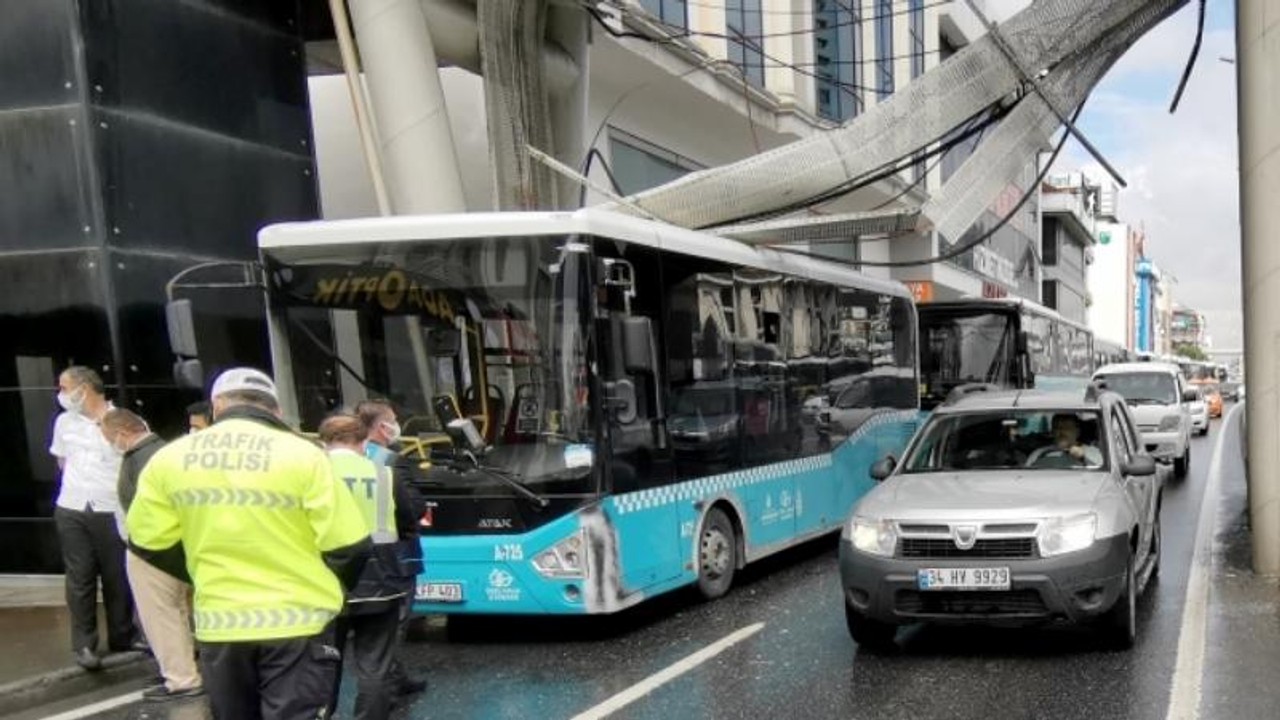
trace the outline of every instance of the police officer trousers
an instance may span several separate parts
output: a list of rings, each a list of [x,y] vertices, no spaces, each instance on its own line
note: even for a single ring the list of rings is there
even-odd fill
[[[274,641],[200,643],[200,659],[204,683],[216,720],[323,720],[331,715],[332,690],[340,665],[340,653],[333,643],[333,630],[331,625],[326,631],[311,637]]]
[[[354,712],[354,720],[385,720],[389,717],[395,693],[391,669],[399,635],[401,604],[399,600],[349,604],[347,610],[335,622],[339,647],[344,647],[343,641],[350,633],[350,651],[342,653],[345,660],[350,660],[356,681],[357,693]],[[336,709],[341,677],[340,671],[332,687],[333,697],[332,706]]]

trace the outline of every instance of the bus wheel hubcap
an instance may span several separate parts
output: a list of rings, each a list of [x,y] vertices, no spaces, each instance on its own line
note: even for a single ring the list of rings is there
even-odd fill
[[[713,577],[723,576],[727,572],[730,559],[730,547],[727,539],[719,529],[710,529],[704,533],[702,540],[702,567]]]

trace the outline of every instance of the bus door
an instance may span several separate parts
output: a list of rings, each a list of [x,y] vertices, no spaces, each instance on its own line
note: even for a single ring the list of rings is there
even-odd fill
[[[634,590],[676,577],[682,571],[679,508],[673,493],[661,492],[672,483],[671,449],[666,426],[665,370],[659,257],[657,251],[648,247],[596,240],[596,342],[604,400],[603,418],[609,439],[610,481],[618,514],[613,519],[618,534],[624,587]]]

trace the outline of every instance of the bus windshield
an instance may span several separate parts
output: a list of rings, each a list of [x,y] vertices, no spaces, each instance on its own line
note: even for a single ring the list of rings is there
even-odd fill
[[[542,495],[582,495],[598,491],[589,355],[590,291],[588,247],[562,235],[273,249],[266,258],[273,313],[288,352],[303,429],[314,428],[326,413],[370,397],[389,399],[399,411],[405,445],[424,489],[435,494],[508,495],[516,490],[499,473]],[[449,420],[471,418],[488,448],[469,466],[461,461],[445,431]]]
[[[959,384],[981,382],[1007,386],[1013,365],[1015,328],[1013,314],[992,312],[958,313],[928,313],[922,309],[920,316],[921,371],[927,386],[927,396],[939,401]]]

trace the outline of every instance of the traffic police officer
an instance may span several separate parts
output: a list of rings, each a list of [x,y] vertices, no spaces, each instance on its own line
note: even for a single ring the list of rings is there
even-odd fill
[[[327,716],[340,655],[333,642],[332,622],[342,608],[344,587],[354,587],[370,551],[368,528],[348,488],[335,477],[327,454],[283,425],[275,385],[264,373],[240,367],[220,374],[211,392],[215,425],[200,433],[189,435],[161,449],[146,466],[126,521],[132,548],[150,563],[194,585],[195,626],[205,686],[219,720],[313,720]]]
[[[361,509],[371,532],[373,551],[356,588],[347,594],[348,607],[337,623],[337,644],[342,650],[348,631],[352,636],[352,656],[358,687],[354,716],[359,720],[385,720],[389,715],[395,688],[392,668],[395,649],[398,643],[401,609],[405,603],[412,571],[406,571],[397,547],[401,540],[416,540],[416,518],[407,486],[393,475],[390,468],[378,465],[364,456],[363,445],[368,429],[357,415],[337,414],[326,419],[319,428],[319,437],[329,451],[337,477],[347,485]],[[335,708],[338,687],[334,685]]]

